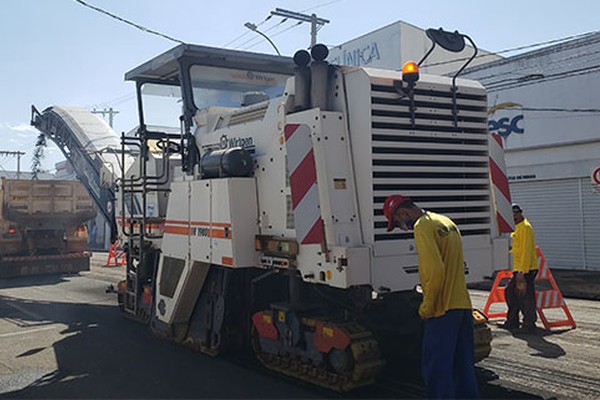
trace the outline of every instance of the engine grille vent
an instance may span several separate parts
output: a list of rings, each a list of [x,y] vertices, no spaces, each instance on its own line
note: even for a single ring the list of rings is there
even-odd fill
[[[454,117],[452,113],[452,97],[450,85],[418,83],[415,91],[414,104],[415,110],[413,123],[409,99],[398,94],[393,86],[371,85],[372,170],[375,241],[385,241],[412,238],[413,234],[398,231],[386,232],[387,222],[381,210],[385,198],[392,194],[402,194],[410,197],[420,206],[426,210],[445,214],[457,224],[463,236],[490,234],[490,201],[487,116],[487,101],[485,92],[471,89],[466,93],[459,88],[457,94],[458,126],[454,127]]]

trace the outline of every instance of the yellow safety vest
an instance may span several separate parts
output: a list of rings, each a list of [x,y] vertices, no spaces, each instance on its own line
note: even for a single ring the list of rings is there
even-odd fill
[[[465,280],[462,241],[460,232],[455,224],[446,216],[429,212],[427,212],[416,221],[414,228],[414,236],[418,254],[418,265],[419,275],[423,292],[423,300],[418,312],[422,318],[428,318],[441,316],[451,309],[471,309],[472,306]]]
[[[534,229],[527,219],[525,219],[517,224],[514,232],[511,233],[512,243],[511,253],[513,254],[513,271],[521,271],[524,273],[528,273],[529,271],[538,269],[538,262],[536,252]]]

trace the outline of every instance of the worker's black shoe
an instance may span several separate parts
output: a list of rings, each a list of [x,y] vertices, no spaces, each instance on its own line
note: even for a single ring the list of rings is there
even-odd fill
[[[532,326],[523,326],[520,328],[518,330],[519,333],[530,334],[535,334],[536,332],[536,326],[534,325]]]
[[[519,329],[519,326],[516,324],[510,324],[505,322],[499,326],[499,328],[513,332]]]

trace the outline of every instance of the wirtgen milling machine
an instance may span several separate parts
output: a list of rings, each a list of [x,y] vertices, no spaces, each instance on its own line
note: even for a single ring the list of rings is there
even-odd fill
[[[119,285],[120,306],[129,316],[149,323],[155,333],[211,354],[249,347],[268,368],[336,390],[348,390],[371,383],[386,362],[418,356],[420,340],[418,260],[412,233],[388,233],[381,209],[386,196],[397,193],[409,196],[426,209],[447,214],[459,225],[463,238],[467,282],[479,281],[508,264],[508,240],[499,236],[489,174],[486,90],[478,83],[453,77],[420,75],[416,63],[407,72],[329,65],[325,46],[317,45],[290,58],[182,44],[127,73],[125,78],[136,82],[140,125],[136,137],[122,137],[125,144],[140,148],[140,159],[121,180],[120,201],[128,256],[127,279]],[[476,359],[489,355],[491,334],[482,316],[476,312]],[[464,35],[432,30],[429,35],[445,48],[464,47]]]

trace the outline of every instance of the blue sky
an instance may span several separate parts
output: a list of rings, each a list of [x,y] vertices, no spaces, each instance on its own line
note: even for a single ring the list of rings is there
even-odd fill
[[[270,53],[275,52],[266,41],[244,28],[245,21],[260,24],[259,29],[266,32],[284,55],[292,55],[297,49],[308,47],[310,40],[309,24],[295,26],[293,22],[280,23],[279,17],[262,23],[276,7],[308,14],[313,13],[331,21],[319,31],[319,41],[328,45],[337,45],[399,20],[424,28],[439,27],[468,34],[480,48],[493,52],[599,30],[600,2],[577,0],[568,1],[540,0],[490,2],[478,0],[440,0],[418,1],[388,0],[316,0],[276,1],[266,0],[251,2],[237,0],[83,0],[89,4],[131,21],[189,43]],[[78,106],[90,109],[112,107],[120,112],[114,119],[116,131],[128,131],[136,125],[133,83],[123,81],[123,74],[150,58],[175,46],[174,42],[149,34],[83,6],[74,0],[0,0],[0,150],[18,150],[27,152],[21,164],[23,170],[29,170],[37,132],[29,126],[31,104],[41,110],[52,105]],[[55,162],[63,159],[56,146],[49,146],[43,167],[52,170]],[[0,156],[0,168],[16,170],[16,160]]]

